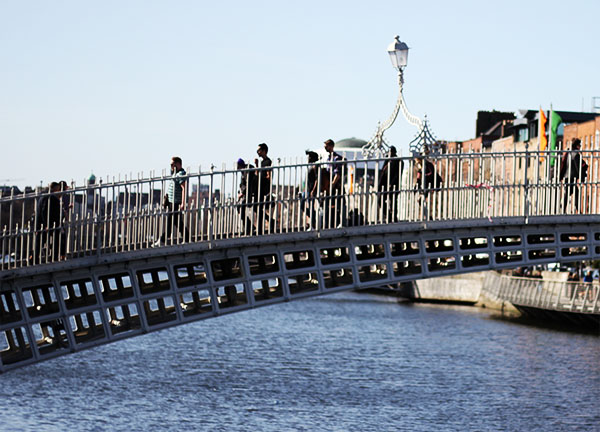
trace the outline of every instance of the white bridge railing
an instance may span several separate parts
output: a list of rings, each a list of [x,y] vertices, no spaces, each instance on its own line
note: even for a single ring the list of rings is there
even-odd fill
[[[597,280],[593,282],[576,282],[516,277],[503,275],[491,290],[499,298],[515,305],[550,310],[596,314],[600,312],[599,300],[600,296],[600,286]]]
[[[410,221],[488,219],[492,224],[495,218],[536,216],[559,215],[600,215],[600,151],[579,151],[580,158],[569,152],[534,152],[446,154],[424,159],[406,158],[344,161],[340,163],[280,163],[268,169],[216,170],[187,174],[184,206],[177,210],[163,205],[163,198],[171,181],[171,177],[128,178],[75,187],[60,191],[0,197],[0,271],[86,256],[131,251],[166,245],[313,230],[335,229],[344,226],[389,224]],[[400,175],[394,179],[394,168],[382,169],[386,162],[397,167]],[[560,178],[561,159],[565,153],[568,161]],[[339,186],[332,185],[336,172],[340,177]],[[309,190],[309,185],[314,178],[316,185]]]

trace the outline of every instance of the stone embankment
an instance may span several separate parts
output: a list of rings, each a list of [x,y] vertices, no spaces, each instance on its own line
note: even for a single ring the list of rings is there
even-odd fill
[[[467,304],[479,307],[498,310],[510,315],[517,315],[521,314],[511,303],[498,297],[498,286],[501,276],[498,272],[487,271],[435,278],[419,280],[409,284],[403,284],[398,294],[403,297],[416,302],[427,302],[446,303]],[[562,272],[542,272],[543,280],[561,282],[566,281],[568,273]]]

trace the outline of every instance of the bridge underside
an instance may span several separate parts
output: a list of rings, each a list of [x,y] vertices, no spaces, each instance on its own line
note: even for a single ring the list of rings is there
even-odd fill
[[[458,223],[440,222],[395,224],[383,226],[364,226],[317,232],[293,233],[192,244],[84,258],[0,273],[0,372],[6,370],[129,337],[197,320],[271,304],[358,288],[365,288],[399,283],[418,279],[493,269],[511,268],[554,262],[570,262],[600,257],[600,216],[578,218],[547,217],[525,221],[521,218],[471,220]]]

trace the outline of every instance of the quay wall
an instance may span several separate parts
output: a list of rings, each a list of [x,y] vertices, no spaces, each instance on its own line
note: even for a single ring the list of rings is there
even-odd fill
[[[501,299],[496,296],[494,287],[499,283],[500,275],[492,271],[484,271],[436,278],[424,279],[415,281],[411,284],[405,284],[400,291],[399,295],[416,302],[430,302],[470,304],[479,307],[497,310],[510,314],[520,315],[519,311],[511,304]],[[567,275],[555,272],[547,272],[552,280],[566,280]]]
[[[417,301],[432,301],[449,302],[470,303],[474,304],[479,300],[484,284],[486,272],[479,272],[443,277],[424,279],[415,281],[408,293],[410,299]]]

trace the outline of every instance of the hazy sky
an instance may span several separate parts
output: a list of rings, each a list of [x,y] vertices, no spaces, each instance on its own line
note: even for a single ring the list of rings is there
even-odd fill
[[[320,148],[324,139],[371,138],[378,123],[390,116],[397,97],[397,79],[385,49],[397,33],[411,48],[405,75],[405,97],[410,111],[421,117],[426,114],[438,139],[463,140],[474,137],[477,110],[548,109],[590,111],[591,96],[600,96],[600,58],[598,51],[600,1],[386,1],[246,1],[56,0],[50,1],[0,0],[0,143],[1,147],[0,184],[35,185],[61,179],[81,181],[92,172],[99,176],[165,169],[172,155],[179,155],[195,171],[226,162],[230,168],[238,157],[254,158],[257,143],[268,142],[272,159],[303,155],[306,148]],[[405,154],[416,130],[401,117],[385,136]]]

